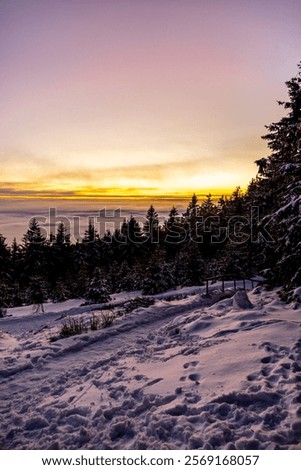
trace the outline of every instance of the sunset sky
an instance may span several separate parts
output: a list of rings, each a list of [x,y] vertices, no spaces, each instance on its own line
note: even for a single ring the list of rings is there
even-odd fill
[[[265,133],[264,125],[279,119],[284,113],[275,100],[287,98],[284,82],[297,73],[297,64],[301,59],[301,0],[1,0],[0,5],[0,104],[0,196],[40,195],[63,196],[182,194],[189,192],[216,192],[233,189],[238,185],[245,187],[256,172],[255,160],[267,154],[266,143],[259,137]]]

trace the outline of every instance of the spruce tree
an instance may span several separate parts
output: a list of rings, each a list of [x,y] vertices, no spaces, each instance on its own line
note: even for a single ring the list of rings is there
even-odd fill
[[[214,203],[212,199],[211,194],[208,194],[205,200],[200,204],[198,212],[198,225],[195,240],[198,244],[198,247],[203,256],[207,258],[212,258],[216,251],[218,244],[213,241],[218,238],[219,231],[219,227],[218,208]]]
[[[6,239],[1,233],[0,236],[0,279],[8,277],[10,252],[6,243]]]
[[[96,268],[90,281],[87,288],[85,295],[85,299],[90,303],[103,303],[108,302],[111,298],[109,292],[108,284],[101,269],[100,268]]]
[[[154,205],[151,205],[146,214],[146,220],[143,227],[143,231],[146,237],[147,243],[149,247],[151,247],[155,244],[158,244],[160,240],[159,237],[160,232],[159,225],[159,217],[157,212],[153,206]]]
[[[163,229],[164,233],[164,244],[166,256],[166,260],[169,261],[174,260],[176,255],[185,241],[185,230],[183,226],[183,222],[176,207],[174,205],[170,211],[167,221],[166,219]]]
[[[5,316],[6,312],[6,307],[8,307],[10,303],[10,291],[8,283],[10,277],[8,272],[9,270],[9,251],[7,245],[5,241],[6,239],[0,233],[0,317]]]
[[[146,270],[142,285],[142,293],[145,295],[150,295],[159,293],[164,292],[171,288],[175,286],[175,282],[171,270],[171,266],[167,264],[163,263],[158,263],[158,259],[153,258],[150,264]]]
[[[116,250],[118,253],[118,257],[119,261],[127,261],[129,267],[133,267],[136,261],[138,260],[145,250],[145,240],[140,226],[137,220],[133,216],[132,215],[129,220],[125,220],[122,225],[120,233],[118,231],[116,234],[120,241],[117,240],[117,245]]]
[[[267,126],[268,132],[263,138],[267,141],[271,152],[269,156],[260,159],[256,162],[258,166],[258,176],[256,182],[252,181],[252,186],[249,190],[248,196],[254,197],[255,193],[260,201],[264,200],[266,215],[261,224],[268,224],[269,230],[274,240],[273,246],[266,244],[263,248],[266,265],[266,274],[273,285],[285,285],[287,289],[301,284],[301,268],[300,264],[301,254],[301,150],[301,62],[298,75],[286,82],[289,100],[278,102],[287,111],[287,115],[282,118],[277,122]]]
[[[42,277],[46,278],[46,269],[45,271],[46,263],[46,237],[44,234],[42,229],[35,218],[31,220],[27,231],[23,237],[22,258],[22,264],[21,268],[22,272],[21,278],[23,286],[28,286],[28,282],[35,276]]]
[[[56,245],[61,246],[66,245],[70,245],[70,233],[68,233],[67,229],[64,223],[62,222],[58,223],[57,232],[54,240]]]
[[[84,254],[86,260],[87,270],[90,276],[93,273],[95,268],[99,265],[100,259],[100,255],[98,247],[99,236],[95,228],[93,219],[90,218],[89,221],[88,227],[85,233],[84,237],[82,241],[82,250]]]
[[[199,210],[199,204],[198,199],[195,193],[192,196],[191,200],[188,205],[186,211],[183,215],[184,219],[184,226],[186,233],[186,239],[188,244],[198,242],[198,233],[200,221]]]

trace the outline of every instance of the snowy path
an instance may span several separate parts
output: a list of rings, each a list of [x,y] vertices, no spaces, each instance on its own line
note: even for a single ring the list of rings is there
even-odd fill
[[[226,299],[207,307],[200,295],[190,295],[185,299],[174,301],[158,301],[155,305],[118,319],[110,328],[50,343],[44,331],[20,334],[15,336],[3,335],[0,347],[6,342],[6,350],[2,351],[0,407],[1,422],[0,429],[3,448],[38,449],[54,448],[69,449],[166,449],[229,448],[246,449],[269,448],[295,448],[301,440],[301,347],[300,310],[287,306],[276,300],[276,294],[263,292],[259,289],[249,296],[255,308],[243,309],[233,308],[233,299]]]

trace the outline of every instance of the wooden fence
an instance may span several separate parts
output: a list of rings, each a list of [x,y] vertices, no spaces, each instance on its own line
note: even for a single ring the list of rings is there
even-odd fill
[[[221,281],[222,283],[222,292],[226,291],[225,290],[225,281],[228,281],[233,282],[233,286],[234,290],[237,290],[237,285],[238,281],[235,276],[233,276],[227,275],[229,276],[224,276],[205,278],[204,280],[206,284],[206,295],[210,296],[209,295],[209,282],[214,283],[212,282]],[[258,284],[259,280],[258,279],[248,278],[246,279],[239,279],[242,283],[242,287],[239,287],[246,291],[246,281],[250,281],[251,282],[252,290],[254,287],[254,283]]]

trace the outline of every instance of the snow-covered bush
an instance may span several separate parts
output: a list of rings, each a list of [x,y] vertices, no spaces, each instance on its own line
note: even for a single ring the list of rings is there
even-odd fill
[[[56,284],[56,285],[51,296],[52,301],[55,302],[63,302],[69,299],[70,297],[70,293],[67,287],[62,280]]]
[[[170,271],[170,267],[167,265],[151,264],[146,270],[146,276],[143,281],[143,285],[142,292],[145,295],[150,295],[158,293],[163,292],[175,286],[175,283],[172,275]]]
[[[282,289],[279,293],[279,295],[281,299],[282,300],[289,303],[290,302],[294,302],[298,304],[301,304],[301,287],[298,287],[298,288],[288,291],[286,289]]]
[[[100,268],[96,268],[94,272],[93,276],[86,290],[85,299],[90,303],[104,303],[110,301],[111,299],[109,292],[108,284],[101,271]]]

